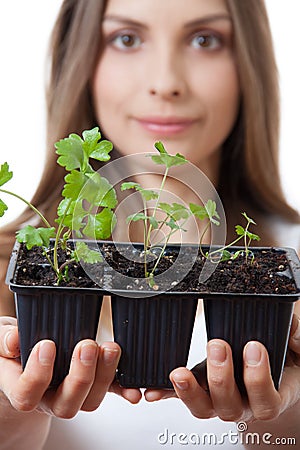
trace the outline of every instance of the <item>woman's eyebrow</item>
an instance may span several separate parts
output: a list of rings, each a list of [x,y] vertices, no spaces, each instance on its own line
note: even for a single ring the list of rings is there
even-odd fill
[[[201,26],[201,25],[216,21],[226,20],[231,22],[231,18],[229,14],[224,13],[212,14],[201,17],[186,23],[183,28],[191,28],[197,26]],[[122,15],[109,14],[104,16],[103,22],[112,22],[121,23],[125,25],[137,27],[142,28],[147,28],[147,24],[138,21]]]
[[[142,28],[147,28],[147,25],[138,21],[132,19],[125,16],[119,15],[105,15],[103,18],[103,22],[114,22],[119,23],[130,26]]]
[[[227,21],[232,22],[231,16],[229,14],[223,13],[219,13],[221,14],[213,14],[201,17],[201,18],[196,19],[189,22],[184,25],[184,28],[191,28],[196,26],[200,26],[205,24],[217,21],[223,21],[223,20]]]

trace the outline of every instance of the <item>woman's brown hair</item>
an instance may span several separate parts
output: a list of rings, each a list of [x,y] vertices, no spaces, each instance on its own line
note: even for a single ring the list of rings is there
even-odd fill
[[[227,216],[230,227],[240,219],[240,212],[245,209],[255,217],[261,217],[273,215],[290,222],[299,222],[299,215],[287,204],[282,191],[280,182],[278,156],[279,126],[279,106],[278,77],[267,14],[263,0],[226,0],[232,18],[234,33],[234,48],[241,89],[241,98],[240,111],[235,126],[223,147],[218,190],[227,212],[230,204],[230,212]],[[106,0],[64,0],[54,28],[51,41],[50,66],[47,94],[47,152],[44,172],[32,202],[53,221],[63,182],[64,172],[57,165],[53,143],[73,132],[79,133],[98,124],[95,118],[90,88],[90,83],[101,49],[101,21],[106,4]],[[13,239],[14,231],[31,217],[31,211],[25,211],[18,219],[3,228],[2,235]],[[271,237],[266,235],[264,244],[272,242]]]
[[[233,131],[223,146],[221,169],[219,181],[219,191],[226,211],[230,207],[230,211],[235,210],[233,214],[227,215],[228,224],[233,230],[233,223],[238,219],[237,214],[245,209],[261,219],[270,215],[289,222],[299,223],[299,214],[287,204],[282,191],[279,170],[279,131],[280,127],[278,73],[275,59],[271,32],[264,1],[250,0],[243,2],[236,0],[226,0],[232,18],[234,33],[234,49],[237,63],[241,93],[240,113]],[[263,238],[266,245],[275,241],[261,226],[259,231]]]

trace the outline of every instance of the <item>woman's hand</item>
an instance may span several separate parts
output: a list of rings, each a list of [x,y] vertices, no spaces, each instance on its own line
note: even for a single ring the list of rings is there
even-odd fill
[[[107,391],[112,390],[133,403],[137,403],[142,396],[138,390],[120,388],[116,383],[112,385],[121,351],[119,346],[112,342],[107,342],[99,346],[95,341],[87,339],[78,343],[74,350],[69,373],[57,390],[47,390],[52,377],[55,354],[55,343],[46,339],[36,344],[31,353],[23,372],[19,360],[18,333],[16,319],[8,317],[0,317],[0,388],[16,411],[25,412],[39,410],[58,417],[65,418],[74,417],[79,410],[93,411],[100,405]]]
[[[291,330],[287,362],[282,379],[279,392],[274,387],[270,372],[268,354],[264,346],[257,342],[248,342],[244,349],[244,380],[248,396],[248,402],[242,397],[234,380],[232,357],[230,346],[224,341],[216,339],[209,342],[207,348],[207,377],[205,364],[200,364],[191,371],[185,368],[177,368],[169,375],[175,391],[162,391],[150,390],[146,391],[145,396],[148,401],[153,401],[177,395],[186,405],[194,416],[198,418],[209,418],[218,416],[225,421],[241,421],[268,420],[275,419],[286,410],[296,404],[300,399],[300,319],[294,314]]]

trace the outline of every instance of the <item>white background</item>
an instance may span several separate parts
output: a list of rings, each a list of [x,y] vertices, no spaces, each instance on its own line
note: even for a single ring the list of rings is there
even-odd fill
[[[0,163],[8,161],[14,173],[14,180],[9,183],[10,188],[20,193],[30,200],[39,179],[39,172],[43,166],[45,141],[44,87],[46,54],[49,36],[57,13],[62,0],[0,0],[0,55],[1,59],[0,80],[0,122],[1,126],[0,145]],[[281,170],[284,189],[290,203],[300,211],[300,198],[298,184],[300,156],[299,147],[299,113],[300,95],[299,32],[300,0],[266,0],[273,32],[275,47],[281,82],[282,110],[281,151]],[[2,224],[20,213],[22,206],[19,201],[13,202],[9,200],[10,210],[5,215]]]

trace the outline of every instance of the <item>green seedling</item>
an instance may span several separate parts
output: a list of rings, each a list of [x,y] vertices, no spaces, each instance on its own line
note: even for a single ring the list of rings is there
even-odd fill
[[[208,230],[210,226],[214,225],[219,226],[220,224],[220,218],[218,213],[216,209],[216,202],[210,199],[203,205],[201,205],[190,203],[189,207],[191,212],[194,216],[200,220],[207,220],[207,223],[204,228],[201,234],[199,242],[199,249],[201,254],[206,258],[208,254],[204,254],[202,247],[204,237]]]
[[[154,274],[161,259],[168,243],[171,237],[176,231],[181,230],[185,231],[183,225],[191,214],[188,208],[181,204],[177,203],[168,204],[160,201],[161,197],[170,168],[176,166],[182,165],[188,162],[184,156],[179,153],[175,155],[170,155],[166,150],[162,142],[156,142],[155,147],[159,154],[157,155],[148,155],[154,163],[165,167],[161,183],[157,191],[145,189],[138,183],[132,182],[123,183],[121,187],[121,191],[132,189],[138,192],[141,196],[143,204],[143,211],[127,216],[127,223],[141,221],[143,222],[143,243],[144,249],[143,253],[144,259],[144,271],[150,287],[155,287]],[[152,244],[151,234],[155,229],[157,233],[165,226],[169,229],[163,242]],[[154,245],[156,247],[160,246],[160,252],[151,271],[148,270],[148,258]],[[151,199],[155,201],[151,214],[148,213],[148,203]],[[158,218],[159,213],[162,217]]]
[[[13,172],[9,171],[9,166],[6,162],[0,166],[0,192],[18,198],[36,213],[44,226],[38,227],[27,225],[16,233],[16,238],[20,243],[24,243],[29,250],[35,246],[41,247],[44,255],[56,274],[57,284],[68,279],[68,268],[70,264],[81,260],[87,263],[95,263],[101,261],[101,256],[100,252],[90,249],[84,241],[76,241],[75,248],[63,264],[59,266],[58,257],[58,249],[67,250],[67,242],[73,232],[76,238],[108,239],[116,222],[114,210],[117,204],[116,192],[108,180],[98,174],[91,166],[91,159],[105,162],[111,158],[109,154],[113,147],[111,142],[102,139],[98,127],[83,132],[82,137],[76,134],[71,134],[66,138],[59,141],[55,144],[56,152],[58,156],[57,163],[68,172],[65,178],[65,184],[61,194],[63,198],[57,209],[56,227],[51,226],[49,222],[37,208],[21,196],[2,187],[13,177]],[[0,198],[0,217],[3,216],[8,207],[4,201]],[[54,240],[53,247],[50,251],[50,239]]]
[[[205,256],[212,260],[213,260],[214,256],[218,256],[221,255],[221,260],[224,261],[229,260],[233,260],[239,257],[240,255],[244,256],[247,264],[250,257],[252,263],[254,260],[254,256],[253,252],[249,249],[250,245],[253,240],[260,241],[260,236],[249,231],[250,225],[256,225],[256,222],[245,213],[247,212],[243,212],[242,215],[246,220],[246,226],[244,227],[240,225],[235,225],[235,231],[237,235],[236,239],[221,248],[208,253]],[[215,209],[215,204],[214,207],[210,205],[209,211],[211,211],[207,213],[207,217],[211,223],[215,225],[219,225],[218,219],[219,217]],[[244,248],[237,251],[233,253],[228,250],[242,240],[244,241]],[[207,230],[209,225],[204,229],[204,234]],[[201,242],[200,244],[200,252],[201,250]]]
[[[258,241],[260,240],[260,236],[249,231],[250,224],[255,225],[257,224],[254,220],[247,216],[246,212],[243,212],[242,215],[246,220],[247,222],[245,227],[238,225],[235,226],[235,230],[238,237],[229,245],[232,246],[241,240],[245,241],[244,242],[244,249],[236,251],[234,254],[229,257],[228,252],[227,254],[223,248],[223,253],[222,258],[223,260],[232,259],[236,259],[240,254],[245,255],[246,264],[250,256],[252,263],[254,260],[254,254],[249,248],[253,240]]]

